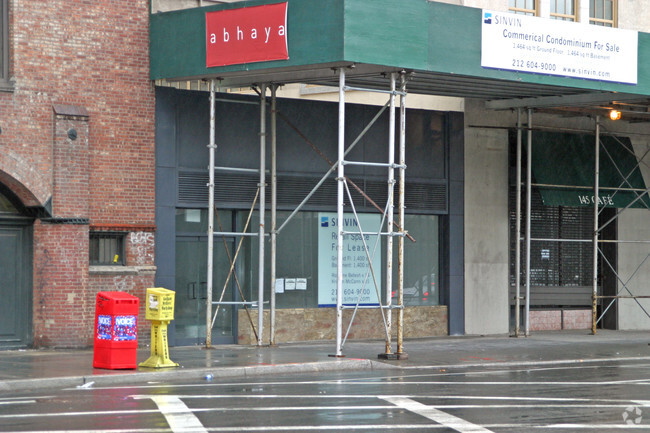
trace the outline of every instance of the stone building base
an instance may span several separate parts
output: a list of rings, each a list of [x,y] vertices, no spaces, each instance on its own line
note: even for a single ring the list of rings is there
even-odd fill
[[[336,316],[334,308],[313,308],[309,309],[276,309],[276,344],[306,341],[336,340]],[[418,306],[416,307],[406,307],[404,311],[404,338],[416,338],[448,335],[447,306]],[[380,311],[375,309],[357,311],[348,339],[385,339],[385,334],[383,322]],[[238,317],[238,343],[246,345],[257,344],[249,322],[257,323],[257,310],[250,310],[251,321],[245,310],[240,310]],[[264,343],[268,342],[270,333],[269,326],[269,317],[270,313],[267,309],[264,313]],[[346,332],[353,310],[345,310],[343,318],[343,332]],[[392,333],[395,337],[397,333],[396,321],[398,312],[393,309],[393,320]]]

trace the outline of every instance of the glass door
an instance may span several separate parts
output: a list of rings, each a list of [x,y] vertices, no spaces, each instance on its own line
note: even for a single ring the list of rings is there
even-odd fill
[[[176,242],[176,303],[175,326],[176,345],[204,344],[206,335],[207,264],[207,236],[178,236]],[[226,237],[225,246],[223,239],[215,237],[213,259],[213,301],[231,302],[237,300],[234,290],[234,276],[230,278],[226,285],[227,278],[230,268],[230,263],[226,249],[228,247],[231,257],[233,253],[234,240]],[[212,344],[233,344],[236,340],[236,306],[230,305],[221,305],[219,309],[212,331]],[[218,306],[213,304],[213,316]]]

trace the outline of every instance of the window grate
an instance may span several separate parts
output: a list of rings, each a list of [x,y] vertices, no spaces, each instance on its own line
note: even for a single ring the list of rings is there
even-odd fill
[[[223,206],[240,207],[248,207],[254,198],[259,180],[256,175],[216,173],[215,178],[215,201]],[[448,191],[447,184],[445,180],[428,183],[407,181],[405,203],[408,212],[421,213],[446,213],[448,205]],[[178,205],[185,207],[199,207],[206,206],[208,201],[208,171],[179,171],[178,180]],[[278,178],[278,207],[285,209],[294,209],[321,179],[313,177],[285,175]],[[307,206],[313,209],[323,209],[336,204],[336,182],[333,178],[327,180],[308,201]],[[385,206],[388,195],[387,181],[367,179],[365,180],[355,180],[360,188],[374,201],[380,206]],[[356,205],[363,209],[375,209],[351,186],[350,190]],[[270,194],[270,186],[267,186],[267,194]],[[346,194],[345,203],[349,201]],[[397,194],[396,186],[393,194]],[[397,203],[397,195],[394,202]]]
[[[539,241],[531,243],[531,286],[556,286],[560,287],[575,286],[588,286],[592,284],[593,274],[593,248],[591,243],[579,242],[546,242]],[[588,240],[592,237],[593,217],[593,210],[589,208],[578,208],[558,206],[544,206],[537,191],[533,190],[533,199],[531,203],[531,236],[534,238]],[[514,286],[515,278],[515,250],[516,236],[515,232],[516,222],[516,210],[514,205],[516,197],[515,188],[511,186],[510,191],[510,258],[510,283]],[[525,259],[525,249],[522,247],[521,256],[522,264]],[[525,278],[525,270],[522,266],[521,277],[523,282]],[[522,208],[525,207],[525,195],[522,199]],[[522,223],[522,234],[525,229],[525,219]],[[525,209],[522,209],[522,215],[525,215]]]
[[[91,232],[89,241],[89,257],[91,266],[125,266],[125,241],[126,233],[104,232]]]

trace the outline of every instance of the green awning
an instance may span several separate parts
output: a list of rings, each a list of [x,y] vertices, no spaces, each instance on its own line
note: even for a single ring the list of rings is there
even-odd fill
[[[638,81],[636,85],[488,68],[481,67],[483,15],[481,9],[424,0],[288,0],[287,19],[288,59],[208,67],[206,61],[206,13],[278,3],[278,0],[252,0],[150,14],[150,79],[155,80],[197,80],[217,77],[220,87],[247,87],[255,83],[307,83],[337,85],[338,76],[332,68],[355,65],[346,72],[347,83],[354,86],[386,88],[387,82],[377,78],[387,72],[414,71],[407,86],[409,92],[474,98],[501,99],[608,92],[650,96],[650,33],[638,32]]]
[[[565,133],[543,132],[533,132],[533,152],[532,165],[533,177],[545,205],[554,206],[593,206],[594,200],[595,136]],[[650,200],[645,192],[646,186],[635,155],[630,139],[625,137],[600,136],[599,204],[606,207],[624,208],[633,203],[630,207],[641,208],[650,207]],[[620,188],[637,189],[642,191],[615,191]]]

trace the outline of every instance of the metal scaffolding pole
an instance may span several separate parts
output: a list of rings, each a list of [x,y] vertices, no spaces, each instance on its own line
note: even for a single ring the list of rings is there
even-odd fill
[[[399,154],[399,226],[402,233],[406,233],[405,226],[405,179],[406,161],[405,157],[406,149],[406,78],[403,71],[400,75],[400,113]],[[398,311],[397,326],[397,355],[402,359],[406,358],[403,348],[403,322],[404,318],[403,305],[404,263],[404,255],[405,241],[404,236],[400,236],[398,240],[398,304],[400,308]]]
[[[343,193],[347,192],[358,227],[360,224],[348,186],[349,182],[365,199],[382,213],[382,227],[385,220],[391,219],[388,230],[367,232],[347,231],[340,228],[337,233],[337,269],[337,348],[335,356],[343,356],[342,351],[347,335],[343,336],[343,310],[354,308],[355,312],[349,324],[352,324],[357,308],[380,308],[386,329],[387,354],[390,354],[391,348],[390,335],[383,310],[392,309],[392,281],[393,277],[392,248],[389,249],[389,267],[387,279],[391,283],[391,287],[387,293],[387,305],[359,307],[358,302],[355,308],[343,305],[343,269],[342,251],[346,235],[359,233],[389,237],[391,242],[394,236],[405,237],[415,241],[401,226],[394,221],[394,207],[395,169],[399,169],[402,179],[404,179],[406,139],[405,135],[406,123],[405,117],[406,113],[406,76],[402,73],[402,90],[396,90],[397,73],[391,74],[391,89],[379,92],[390,94],[389,100],[374,117],[347,149],[345,145],[345,91],[354,89],[345,86],[345,70],[339,70],[339,119],[338,142],[340,147],[337,162],[332,162],[296,127],[280,113],[279,114],[296,133],[300,136],[331,166],[329,170],[300,204],[278,228],[274,230],[278,235],[289,221],[303,206],[334,170],[337,170],[337,178],[338,186],[342,187]],[[385,163],[345,160],[348,154],[377,120],[385,109],[391,106],[389,143],[389,161]],[[344,175],[345,165],[380,167],[388,169],[390,174],[388,183],[389,199],[385,209],[379,208],[365,192]],[[401,160],[400,164],[395,164],[395,95],[401,95],[400,129]],[[337,219],[344,222],[344,197],[338,196],[337,207]],[[401,193],[401,209],[405,209],[404,200],[405,180],[402,180]],[[398,349],[402,350],[403,329],[398,329]],[[403,269],[398,268],[399,273],[403,289]],[[400,357],[389,359],[406,359],[407,355],[402,352]],[[372,273],[372,263],[369,257],[369,268]],[[399,260],[403,262],[403,248]],[[404,222],[404,212],[399,216]],[[366,90],[359,87],[353,90]],[[376,294],[381,300],[381,293]],[[380,358],[386,354],[379,354]],[[402,305],[395,307],[401,309]]]
[[[390,73],[390,86],[389,123],[388,152],[388,205],[386,210],[387,232],[386,261],[386,298],[385,305],[387,306],[386,319],[387,332],[386,335],[385,354],[391,354],[391,348],[392,312],[390,308],[392,301],[393,260],[393,237],[394,205],[394,190],[395,178],[394,174],[395,170],[393,166],[395,158],[395,100],[396,80],[395,73]]]
[[[526,228],[525,232],[526,252],[526,280],[525,303],[524,331],[526,336],[530,336],[530,290],[531,244],[531,226],[532,180],[532,109],[528,109],[527,142],[527,152],[526,195],[527,199],[526,206]]]
[[[593,238],[593,274],[592,313],[592,334],[596,334],[597,318],[598,282],[598,255],[599,213],[598,200],[599,202],[599,187],[600,143],[600,116],[596,116],[596,125],[594,174],[594,215]]]
[[[210,113],[209,150],[209,182],[208,187],[209,191],[208,208],[208,232],[207,273],[206,316],[206,340],[205,344],[207,348],[211,347],[212,313],[213,265],[213,259],[214,241],[213,237],[214,227],[214,176],[215,154],[216,145],[215,142],[215,80],[210,80]]]
[[[372,277],[373,285],[378,299],[381,299],[381,287],[377,284],[376,275],[373,265],[373,258],[376,254],[377,248],[380,242],[380,237],[386,233],[378,232],[363,232],[362,226],[359,219],[349,187],[347,183],[344,183],[348,199],[350,203],[358,229],[358,232],[344,232],[344,234],[359,234],[368,263],[368,268],[365,275],[364,282],[364,288],[369,277]],[[355,315],[360,307],[359,303],[363,293],[360,291],[355,307],[343,305],[343,309],[354,309],[352,316],[350,319],[346,333],[343,342],[344,345],[354,321]],[[389,333],[387,325],[386,316],[383,310],[385,308],[391,308],[388,306],[384,307],[380,301],[380,312],[382,316],[386,338],[388,338]],[[365,236],[371,234],[376,235],[374,247],[371,255]],[[382,227],[386,218],[386,209],[384,209],[379,227]],[[378,357],[388,359],[388,354],[379,354]],[[367,308],[378,308],[374,306],[367,306]]]
[[[516,203],[515,254],[515,337],[520,337],[520,325],[521,281],[521,178],[522,172],[521,168],[522,150],[522,134],[521,109],[517,108],[517,136],[516,159]]]
[[[276,302],[275,286],[276,276],[277,244],[277,148],[277,111],[276,102],[277,85],[273,84],[271,88],[271,183],[271,242],[270,297],[270,345],[275,345],[275,324]]]
[[[259,180],[260,197],[259,206],[259,230],[258,245],[259,249],[258,280],[258,336],[257,345],[261,347],[263,338],[264,282],[264,278],[265,218],[265,182],[266,170],[265,166],[266,162],[266,84],[260,85],[260,157]]]
[[[345,145],[344,141],[345,135],[345,72],[343,68],[339,68],[339,95],[338,118],[338,146],[337,183],[337,281],[336,304],[336,352],[335,356],[342,357],[342,315],[343,311],[342,307],[343,285],[343,227],[342,223],[343,219],[344,187],[345,177],[343,160],[345,155]]]

